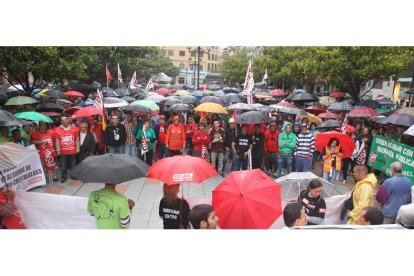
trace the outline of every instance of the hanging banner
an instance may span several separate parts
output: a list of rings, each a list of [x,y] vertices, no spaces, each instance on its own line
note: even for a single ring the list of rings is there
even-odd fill
[[[22,149],[23,150],[30,153],[28,154],[22,155],[21,159],[14,160],[14,164],[8,168],[1,170],[3,177],[0,177],[0,189],[6,186],[13,190],[21,190],[26,191],[39,186],[46,185],[46,180],[39,156],[37,151],[34,146],[30,146]],[[8,149],[3,148],[4,152]],[[14,157],[18,156],[17,152]],[[32,148],[32,151],[28,150]]]
[[[387,176],[391,176],[390,169],[391,164],[396,161],[400,161],[403,165],[403,170],[402,174],[408,177],[414,184],[414,148],[396,141],[379,135],[375,135],[373,139],[370,152],[367,163],[369,166],[380,171],[384,172]]]

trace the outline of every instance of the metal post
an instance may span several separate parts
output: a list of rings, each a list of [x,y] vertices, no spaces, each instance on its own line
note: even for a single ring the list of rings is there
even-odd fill
[[[202,47],[198,46],[197,62],[197,89],[199,89],[199,85],[200,73],[200,56],[201,48]]]

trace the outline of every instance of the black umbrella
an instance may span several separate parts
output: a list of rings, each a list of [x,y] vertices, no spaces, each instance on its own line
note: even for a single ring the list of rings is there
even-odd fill
[[[103,97],[119,97],[118,93],[116,93],[116,91],[111,88],[107,87],[104,87],[99,90],[102,92]]]
[[[16,119],[4,122],[2,121],[0,121],[0,126],[10,126],[27,125],[32,125],[33,123],[33,122],[17,118]]]
[[[394,105],[395,103],[391,100],[387,98],[384,98],[380,99],[375,100],[381,105]]]
[[[381,104],[377,101],[373,100],[364,100],[357,104],[359,106],[363,106],[368,107],[373,109],[380,108]]]
[[[117,184],[146,176],[149,167],[145,162],[138,158],[130,156],[126,154],[103,154],[105,155],[92,156],[88,157],[74,168],[71,173],[71,176],[84,182],[85,183],[106,183]]]
[[[164,100],[159,103],[166,106],[172,106],[172,105],[180,103],[180,101],[177,97],[173,96],[170,96],[168,97]]]
[[[283,106],[271,105],[271,107],[277,108],[278,112],[287,113],[287,114],[300,115],[307,115],[307,111],[306,113],[304,110],[296,108]]]
[[[328,120],[326,121],[321,123],[318,127],[319,128],[337,128],[342,126],[342,122],[341,122],[337,120]]]
[[[130,90],[129,92],[128,88],[118,88],[114,90],[116,91],[115,92],[120,96],[123,97],[127,95],[130,95]]]
[[[265,123],[270,122],[270,118],[262,113],[258,111],[249,111],[247,112],[246,112],[236,118],[236,123],[241,124],[252,124]]]
[[[411,90],[408,90],[403,93],[408,94],[411,95],[409,94],[414,94],[414,89],[409,89]]]
[[[59,105],[58,105],[55,103],[43,103],[39,105],[36,110],[38,112],[58,112],[62,113],[64,109],[64,108]]]
[[[45,95],[52,98],[64,98],[65,96],[63,92],[64,91],[62,91],[55,89],[51,89],[44,93],[44,95]]]
[[[330,111],[334,111],[332,110],[339,111],[349,111],[353,109],[352,105],[347,101],[342,101],[344,102],[337,102],[329,106],[328,109]]]
[[[233,93],[229,93],[225,95],[220,97],[220,101],[221,99],[226,105],[230,105],[235,103],[239,103],[243,102],[243,99],[238,95],[240,94]]]
[[[393,114],[385,118],[382,118],[377,121],[378,123],[383,124],[392,124],[401,126],[405,126],[409,127],[412,125],[414,125],[414,116],[407,114],[403,114],[396,112],[393,113]]]
[[[199,102],[199,99],[196,97],[190,95],[184,96],[183,96],[178,99],[182,102],[180,103],[187,104],[195,104]]]
[[[138,112],[151,113],[151,109],[144,106],[142,106],[137,104],[135,105],[130,105],[121,107],[120,109],[124,111],[131,111]]]
[[[172,111],[189,111],[191,109],[188,105],[184,104],[176,104],[172,105],[168,110],[171,112]]]
[[[317,102],[319,101],[319,97],[316,95],[312,93],[303,92],[303,93],[294,94],[294,95],[291,99],[292,102],[298,103],[313,102]]]
[[[124,96],[122,99],[126,100],[128,102],[134,102],[136,99],[134,97],[128,96]]]

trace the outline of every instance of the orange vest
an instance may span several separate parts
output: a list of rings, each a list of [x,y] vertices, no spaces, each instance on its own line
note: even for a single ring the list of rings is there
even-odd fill
[[[323,172],[330,172],[332,165],[332,159],[331,152],[328,147],[327,145],[325,149],[327,158],[324,162],[323,165]],[[341,146],[337,146],[336,148],[335,146],[336,158],[336,164],[335,168],[337,171],[341,171],[341,159],[338,155],[340,147]]]

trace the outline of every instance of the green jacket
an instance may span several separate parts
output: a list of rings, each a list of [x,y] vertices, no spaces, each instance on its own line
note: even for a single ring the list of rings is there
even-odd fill
[[[148,144],[148,149],[151,150],[152,150],[154,145],[153,145],[156,140],[156,136],[154,131],[150,126],[145,132],[145,134],[147,139],[150,139],[150,141]],[[142,134],[143,132],[142,127],[138,132],[137,136],[137,140],[139,147],[140,151],[142,148],[142,144],[141,139],[142,141]]]
[[[289,125],[291,126],[290,122],[289,124],[288,122],[285,126],[284,130],[279,136],[278,144],[279,146],[280,153],[289,154],[293,154],[294,150],[296,146],[296,136],[292,131],[288,133],[286,131],[286,126]]]

